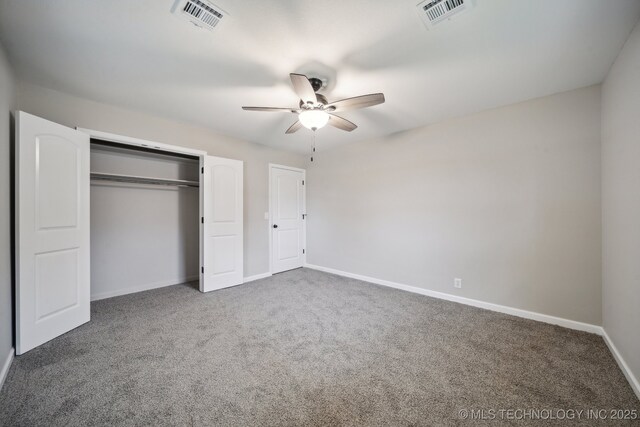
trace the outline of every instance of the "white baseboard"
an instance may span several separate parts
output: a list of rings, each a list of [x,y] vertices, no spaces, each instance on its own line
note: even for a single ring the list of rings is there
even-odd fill
[[[265,273],[249,276],[244,278],[243,283],[246,283],[258,280],[272,276],[273,275],[269,272],[266,273]]]
[[[5,360],[2,366],[2,370],[0,372],[0,392],[6,379],[13,360],[14,359],[14,355],[15,353],[14,348],[11,348],[9,353],[5,359]]]
[[[572,329],[602,335],[603,331],[601,326],[581,322],[511,307],[439,292],[375,278],[310,264],[305,264],[305,267],[350,278],[398,289],[431,297],[450,301],[485,309],[524,318],[561,326]]]
[[[195,275],[184,278],[180,278],[172,280],[168,280],[133,286],[133,287],[124,288],[96,294],[91,294],[90,300],[95,301],[103,299],[135,293],[159,288],[184,283],[194,281],[199,279],[199,275]]]
[[[604,340],[621,370],[627,379],[639,400],[640,400],[640,383],[634,375],[618,350],[604,328],[603,329],[603,336]]]

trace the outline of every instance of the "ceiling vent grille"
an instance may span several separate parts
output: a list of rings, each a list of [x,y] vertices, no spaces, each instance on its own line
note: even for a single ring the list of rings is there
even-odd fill
[[[418,11],[424,23],[429,27],[431,27],[438,23],[443,21],[455,14],[470,9],[473,5],[473,0],[425,0],[417,5]]]
[[[215,29],[219,24],[227,15],[222,9],[205,0],[177,0],[174,5],[172,12],[177,15],[187,20],[198,27],[205,28],[211,30]]]

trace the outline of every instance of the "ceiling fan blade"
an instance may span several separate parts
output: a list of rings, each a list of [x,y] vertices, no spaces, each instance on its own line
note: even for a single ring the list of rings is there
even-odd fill
[[[254,111],[275,112],[287,112],[296,113],[300,111],[298,109],[290,108],[268,107],[251,107],[243,106],[242,109],[248,111]]]
[[[285,133],[287,134],[291,134],[296,132],[297,131],[302,128],[302,124],[299,120],[297,121],[287,129]]]
[[[294,90],[297,95],[305,104],[310,103],[314,104],[317,103],[317,98],[312,86],[309,80],[306,76],[301,74],[291,73],[290,77]]]
[[[330,118],[328,124],[337,128],[343,130],[350,132],[356,129],[357,125],[339,116],[334,115],[329,113]]]
[[[374,93],[376,94],[371,94],[354,97],[341,100],[328,104],[325,108],[325,110],[338,112],[339,111],[343,111],[364,108],[380,104],[385,102],[384,94],[380,93]]]

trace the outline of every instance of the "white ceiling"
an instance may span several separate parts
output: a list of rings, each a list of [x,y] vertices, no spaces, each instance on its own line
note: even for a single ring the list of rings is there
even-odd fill
[[[241,105],[272,106],[294,106],[298,103],[288,80],[289,72],[318,73],[333,77],[327,96],[330,100],[383,91],[388,102],[375,107],[341,114],[360,126],[352,134],[328,127],[317,131],[318,149],[352,141],[387,135],[449,118],[601,82],[640,14],[640,0],[476,0],[477,7],[427,31],[414,9],[418,0],[217,0],[213,2],[230,14],[223,26],[213,32],[199,29],[169,13],[175,0],[1,0],[0,5],[0,38],[20,79],[79,96],[204,125],[219,132],[245,140],[293,150],[308,151],[312,132],[304,130],[290,136],[283,133],[296,118],[288,114],[244,112]]]

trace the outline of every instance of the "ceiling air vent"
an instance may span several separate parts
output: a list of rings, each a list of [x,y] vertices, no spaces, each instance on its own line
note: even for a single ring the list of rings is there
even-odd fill
[[[449,18],[453,15],[473,7],[473,0],[425,0],[417,5],[418,11],[422,19],[427,26],[431,27],[440,22]]]
[[[172,12],[177,15],[189,21],[193,24],[199,27],[211,30],[215,29],[219,24],[227,15],[222,9],[205,0],[177,0],[174,5]]]

